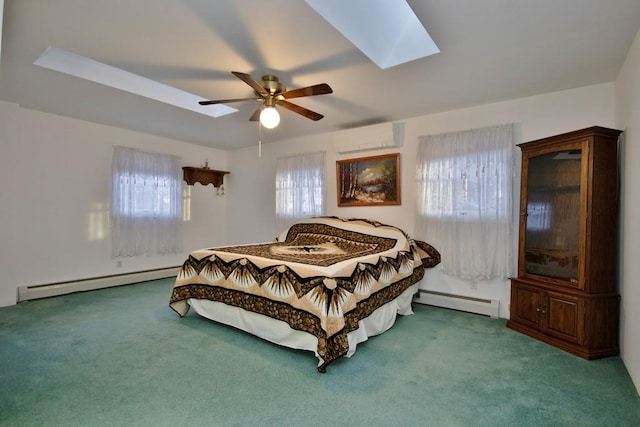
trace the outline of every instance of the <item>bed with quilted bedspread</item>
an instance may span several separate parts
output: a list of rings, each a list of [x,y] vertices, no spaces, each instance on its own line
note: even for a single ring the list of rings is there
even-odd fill
[[[345,219],[333,217],[318,217],[299,222],[283,232],[274,242],[210,248],[193,251],[180,269],[170,300],[170,307],[183,317],[191,306],[200,315],[235,327],[281,345],[313,351],[319,360],[318,371],[324,372],[328,364],[340,357],[352,355],[359,343],[390,328],[395,321],[396,314],[411,314],[411,302],[426,268],[434,267],[440,260],[439,252],[426,243],[411,239],[406,233],[395,227],[364,219]]]

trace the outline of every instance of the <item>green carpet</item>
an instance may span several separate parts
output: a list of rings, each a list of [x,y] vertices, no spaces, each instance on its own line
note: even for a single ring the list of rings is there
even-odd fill
[[[329,366],[326,374],[318,374],[313,353],[286,349],[190,313],[182,319],[167,306],[173,281],[169,279],[34,301],[0,309],[0,425],[21,426],[359,426],[640,426],[640,399],[619,357],[588,362],[507,329],[505,321],[417,304],[413,316],[400,317],[393,329],[360,345],[353,358],[338,360]]]

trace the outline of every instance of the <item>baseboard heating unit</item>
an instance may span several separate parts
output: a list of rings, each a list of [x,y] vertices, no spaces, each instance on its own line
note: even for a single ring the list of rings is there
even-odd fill
[[[494,318],[499,318],[499,300],[490,300],[450,294],[426,290],[419,290],[413,301],[422,304],[431,305],[451,309],[485,315]]]
[[[17,292],[17,303],[36,299],[62,295],[77,292],[94,290],[147,281],[170,277],[177,276],[180,266],[172,267],[128,273],[90,278],[64,282],[60,282],[48,284],[24,286],[19,286]]]

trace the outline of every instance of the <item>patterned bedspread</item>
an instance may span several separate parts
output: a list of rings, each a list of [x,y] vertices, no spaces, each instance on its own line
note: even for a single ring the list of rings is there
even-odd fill
[[[367,220],[320,217],[297,223],[281,234],[275,242],[204,249],[191,252],[179,273],[170,301],[170,307],[183,317],[189,310],[188,298],[207,299],[217,301],[284,321],[292,328],[310,333],[318,338],[317,354],[320,359],[319,371],[324,372],[330,362],[345,355],[348,350],[347,334],[358,328],[358,322],[386,303],[394,299],[423,277],[425,267],[432,267],[440,261],[438,252],[426,243],[414,241],[398,228]]]

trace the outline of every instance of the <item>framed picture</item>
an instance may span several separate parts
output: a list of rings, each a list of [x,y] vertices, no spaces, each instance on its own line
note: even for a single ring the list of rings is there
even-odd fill
[[[390,154],[343,160],[336,161],[337,185],[338,207],[355,206],[401,205],[400,166],[400,153]]]

